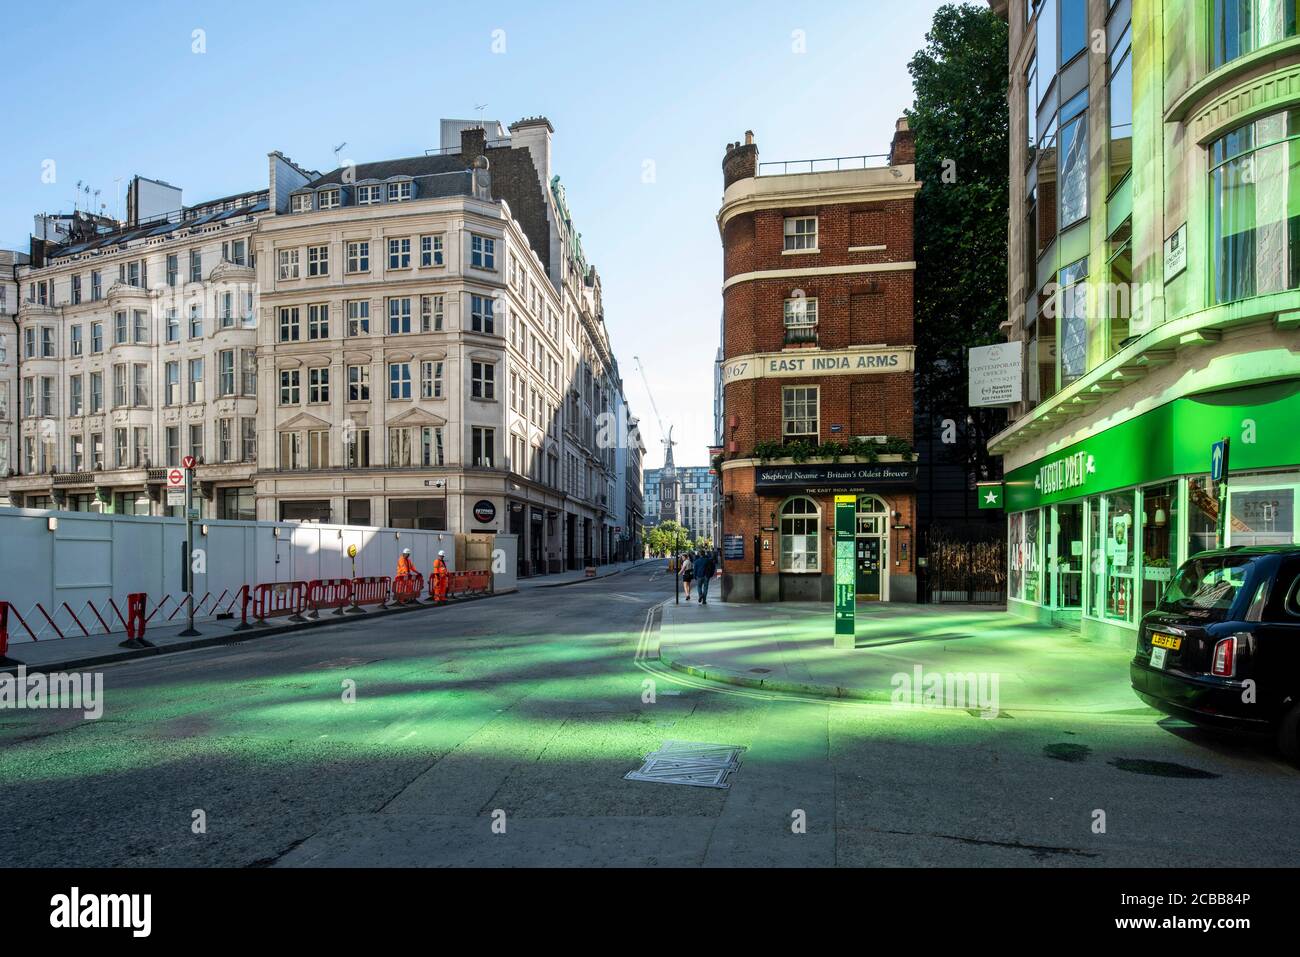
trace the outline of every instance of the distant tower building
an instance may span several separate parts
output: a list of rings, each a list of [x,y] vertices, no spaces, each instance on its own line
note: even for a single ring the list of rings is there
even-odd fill
[[[680,521],[679,501],[680,497],[680,482],[674,462],[673,452],[672,427],[670,427],[667,439],[665,441],[665,463],[659,475],[659,510],[658,521]]]

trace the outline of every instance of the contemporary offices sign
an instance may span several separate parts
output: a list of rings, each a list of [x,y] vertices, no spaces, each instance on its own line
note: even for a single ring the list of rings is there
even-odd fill
[[[1023,345],[1018,341],[973,348],[968,352],[968,404],[973,407],[997,407],[1015,404],[1022,400],[1024,372]]]

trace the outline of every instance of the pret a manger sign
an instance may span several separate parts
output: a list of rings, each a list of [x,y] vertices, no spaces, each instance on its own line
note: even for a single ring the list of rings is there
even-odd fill
[[[802,350],[802,354],[793,354],[789,352],[753,354],[734,358],[722,364],[723,383],[759,378],[813,376],[907,372],[913,369],[913,348],[892,348],[874,347],[839,350]]]

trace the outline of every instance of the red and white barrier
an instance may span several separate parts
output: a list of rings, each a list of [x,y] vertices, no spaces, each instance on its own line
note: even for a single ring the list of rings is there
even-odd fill
[[[252,615],[257,625],[264,625],[267,618],[285,615],[289,616],[289,621],[300,622],[307,620],[303,617],[307,609],[307,592],[308,584],[305,580],[279,583],[260,583],[253,589],[252,606]]]

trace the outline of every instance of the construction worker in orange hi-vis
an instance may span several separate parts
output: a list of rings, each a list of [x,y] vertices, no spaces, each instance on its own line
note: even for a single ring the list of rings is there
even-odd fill
[[[411,550],[408,548],[404,548],[398,560],[396,574],[398,576],[409,575],[413,575],[417,573],[416,567],[411,558]]]
[[[435,604],[446,604],[449,584],[449,571],[445,559],[445,551],[439,550],[433,566],[432,574],[434,589]]]

